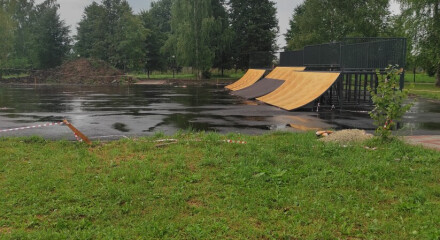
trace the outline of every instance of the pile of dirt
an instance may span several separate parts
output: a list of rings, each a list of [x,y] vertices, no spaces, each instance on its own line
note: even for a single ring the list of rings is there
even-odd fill
[[[133,81],[130,77],[125,76],[123,72],[111,66],[103,60],[81,58],[66,62],[60,66],[46,71],[37,71],[30,76],[31,79],[36,79],[38,83],[51,83],[74,84],[88,84],[101,85],[118,84]]]
[[[354,130],[343,130],[335,132],[326,137],[321,138],[320,141],[327,142],[347,143],[352,142],[361,142],[372,138],[373,136],[372,134],[368,134],[363,130],[352,129]]]

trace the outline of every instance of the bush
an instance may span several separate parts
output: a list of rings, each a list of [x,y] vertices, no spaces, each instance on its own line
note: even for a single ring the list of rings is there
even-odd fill
[[[413,103],[405,104],[404,103],[408,96],[408,90],[399,90],[400,82],[400,76],[403,70],[399,70],[396,66],[389,66],[384,74],[378,71],[377,74],[379,79],[378,80],[377,93],[373,88],[369,88],[375,108],[370,113],[371,118],[373,119],[377,127],[376,132],[382,139],[388,139],[391,135],[391,131],[396,127],[396,121],[399,121],[408,110],[412,107]]]

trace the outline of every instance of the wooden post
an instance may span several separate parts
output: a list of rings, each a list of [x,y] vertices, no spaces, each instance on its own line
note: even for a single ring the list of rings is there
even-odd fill
[[[89,145],[92,145],[92,142],[81,132],[77,129],[70,123],[65,119],[64,118],[63,123],[67,126],[78,136],[85,142]]]

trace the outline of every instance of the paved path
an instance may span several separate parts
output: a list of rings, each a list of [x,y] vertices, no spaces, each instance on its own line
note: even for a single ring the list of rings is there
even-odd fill
[[[432,135],[430,136],[409,136],[405,137],[405,140],[410,144],[417,145],[421,145],[427,148],[435,149],[440,151],[440,135]]]

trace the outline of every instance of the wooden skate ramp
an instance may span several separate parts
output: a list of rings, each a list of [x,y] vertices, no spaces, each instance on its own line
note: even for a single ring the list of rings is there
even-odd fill
[[[230,90],[235,91],[243,89],[248,87],[252,85],[262,78],[264,76],[265,70],[251,69],[248,70],[248,71],[241,79],[234,83],[225,87],[226,88]],[[285,79],[290,76],[292,71],[301,71],[305,70],[305,67],[277,67],[266,76],[266,78],[273,79],[281,80],[285,80]]]
[[[304,71],[305,69],[305,67],[277,67],[270,73],[265,77],[271,79],[286,80],[291,74],[292,76],[292,72],[300,71]]]
[[[303,71],[306,67],[277,67],[263,79],[258,81],[247,87],[236,90],[231,93],[233,94],[248,99],[253,99],[270,93],[278,88],[284,83],[285,79],[287,79],[291,76],[297,71]]]
[[[226,88],[233,91],[239,90],[250,86],[259,80],[263,77],[266,71],[264,70],[253,69],[249,69],[243,77],[234,83],[229,85],[224,88]]]
[[[341,73],[327,72],[293,72],[286,80],[284,84],[274,91],[264,96],[256,99],[268,104],[276,106],[289,111],[299,108],[315,100],[328,90],[335,82]]]
[[[265,78],[248,87],[237,91],[233,91],[232,94],[248,99],[253,99],[267,94],[270,93],[280,87],[284,82],[284,80],[280,80],[267,78]]]

